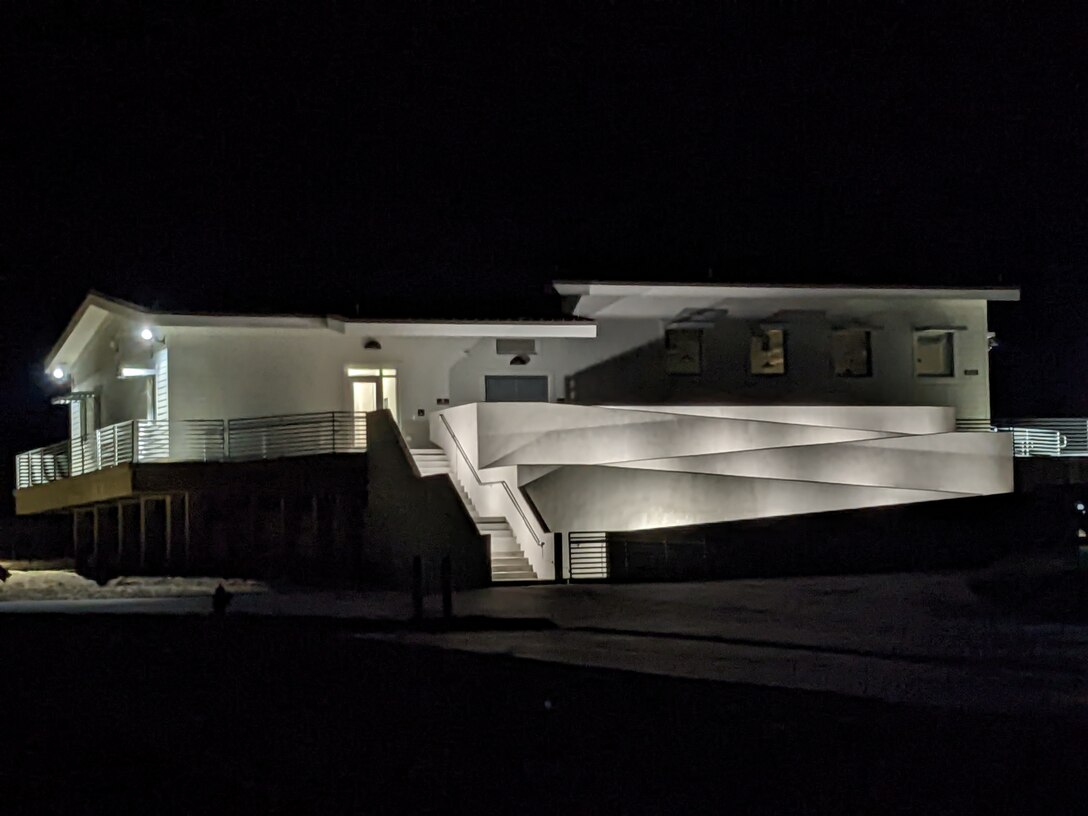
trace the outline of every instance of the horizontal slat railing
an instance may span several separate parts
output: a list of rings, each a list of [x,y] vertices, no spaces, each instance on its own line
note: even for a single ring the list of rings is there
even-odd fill
[[[955,430],[958,432],[989,432],[993,430],[993,426],[990,418],[957,418],[955,424]]]
[[[1012,433],[1014,457],[1046,456],[1051,457],[1088,457],[1088,418],[1029,418],[1007,419],[956,419],[956,431],[998,431]]]
[[[1041,455],[1066,456],[1088,456],[1088,418],[1023,418],[1021,419],[1004,419],[995,421],[996,425],[1026,432],[1031,431],[1036,433],[1022,433],[1026,445],[1029,440],[1038,447],[1044,440],[1052,438],[1057,434],[1057,453],[1049,442],[1041,446],[1046,452]],[[1026,453],[1021,455],[1039,455],[1041,454]]]
[[[1045,429],[1018,427],[999,427],[995,430],[1011,432],[1013,439],[1013,453],[1015,457],[1050,456],[1054,457],[1063,455],[1063,437],[1058,431]]]
[[[567,535],[569,572],[571,580],[586,579],[608,579],[607,535],[602,532],[571,532]]]
[[[90,469],[103,469],[134,461],[136,446],[135,421],[126,421],[99,429],[96,433],[96,450],[97,468]]]
[[[63,442],[18,454],[15,458],[16,487],[20,489],[127,463],[180,462],[268,459],[295,456],[361,452],[366,450],[366,413],[329,412],[229,420],[191,420],[177,421],[131,420],[101,428],[88,438]]]
[[[65,478],[71,475],[70,464],[70,446],[68,442],[62,442],[21,453],[16,456],[15,470],[16,474],[16,487],[20,489],[42,484]]]
[[[319,454],[360,452],[366,450],[366,413],[329,412],[317,414],[305,414],[229,420],[227,431],[227,449],[229,459],[266,459]]]
[[[137,462],[173,461],[223,461],[226,457],[225,423],[221,420],[190,420],[178,422],[143,420],[137,422],[138,449]]]

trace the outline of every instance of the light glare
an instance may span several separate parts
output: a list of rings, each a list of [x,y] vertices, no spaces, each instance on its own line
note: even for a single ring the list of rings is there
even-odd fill
[[[152,330],[148,327],[144,327],[141,332],[140,335],[143,340],[148,341],[153,340],[153,334]]]

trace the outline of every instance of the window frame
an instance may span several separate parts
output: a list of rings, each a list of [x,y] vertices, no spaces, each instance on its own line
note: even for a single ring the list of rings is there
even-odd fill
[[[666,376],[700,376],[703,372],[704,338],[702,329],[675,327],[677,328],[666,328],[663,340],[665,352],[664,368]],[[676,367],[675,363],[677,347],[674,338],[687,337],[695,339],[695,362],[685,370],[683,366]]]
[[[830,344],[830,360],[831,374],[834,379],[871,379],[874,375],[872,336],[872,330],[867,328],[859,327],[844,326],[831,329]],[[864,335],[865,341],[865,356],[866,366],[865,373],[859,374],[839,373],[837,361],[835,355],[834,339],[836,335],[848,334],[850,333],[860,333]]]
[[[767,377],[784,377],[789,373],[788,330],[783,326],[757,326],[752,328],[749,338],[748,361],[748,375],[762,378]],[[753,355],[753,341],[767,336],[772,332],[780,332],[782,339],[782,362],[781,371],[773,371],[757,370],[754,364]]]
[[[956,377],[956,332],[951,329],[914,329],[912,337],[912,350],[913,372],[915,378],[924,381],[947,381]],[[947,373],[924,373],[919,370],[918,344],[919,338],[925,336],[946,337],[948,345],[947,358],[948,364]]]

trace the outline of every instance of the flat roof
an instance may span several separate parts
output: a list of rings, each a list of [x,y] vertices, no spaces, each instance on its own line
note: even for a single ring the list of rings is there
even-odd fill
[[[1019,286],[988,286],[974,287],[898,285],[806,284],[689,283],[613,282],[587,280],[583,281],[557,281],[552,285],[560,295],[611,295],[657,297],[681,297],[695,294],[702,297],[767,298],[785,297],[846,298],[873,297],[891,297],[945,299],[979,299],[991,301],[1018,301],[1020,297]]]

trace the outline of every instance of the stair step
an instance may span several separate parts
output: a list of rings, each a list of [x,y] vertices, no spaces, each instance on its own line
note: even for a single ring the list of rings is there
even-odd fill
[[[497,575],[492,575],[492,583],[522,581],[536,581],[537,579],[535,572],[530,572],[526,573],[511,574]]]

